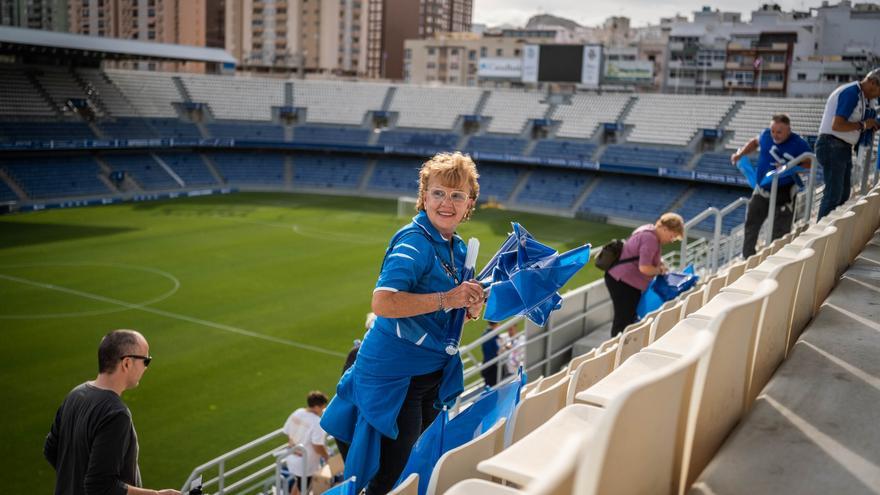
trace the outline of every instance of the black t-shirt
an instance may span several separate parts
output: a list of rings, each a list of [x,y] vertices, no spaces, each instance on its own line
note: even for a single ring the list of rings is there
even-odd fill
[[[128,408],[115,392],[84,383],[73,389],[67,396],[58,411],[44,446],[44,455],[56,471],[55,495],[126,494],[128,485],[140,486],[141,482],[138,464],[138,441]]]

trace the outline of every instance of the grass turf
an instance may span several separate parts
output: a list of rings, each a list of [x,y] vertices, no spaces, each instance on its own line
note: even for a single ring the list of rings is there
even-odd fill
[[[49,493],[55,475],[41,455],[42,443],[61,400],[72,387],[95,376],[97,343],[102,335],[113,328],[137,328],[147,336],[155,359],[139,387],[123,395],[131,410],[140,439],[140,464],[145,485],[152,488],[179,487],[194,467],[278,427],[312,388],[332,394],[351,341],[362,335],[364,319],[387,240],[405,221],[395,217],[395,201],[288,194],[238,194],[97,207],[46,211],[0,218],[0,322],[4,345],[0,346],[0,384],[9,401],[1,410],[3,490],[10,493]],[[480,268],[506,236],[511,220],[519,221],[539,239],[562,251],[590,241],[594,246],[629,233],[629,229],[584,221],[486,209],[458,229],[463,238],[478,237],[481,242]],[[567,285],[573,288],[600,277],[594,266],[587,267]],[[478,321],[465,327],[465,341],[478,337],[483,325]]]

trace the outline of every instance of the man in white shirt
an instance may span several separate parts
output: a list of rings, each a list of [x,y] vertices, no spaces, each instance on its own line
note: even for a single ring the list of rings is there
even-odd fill
[[[827,101],[819,130],[819,135],[815,148],[816,156],[823,170],[825,188],[818,215],[820,219],[848,200],[850,192],[853,148],[859,140],[862,132],[879,128],[877,119],[868,117],[868,110],[871,100],[880,97],[880,69],[874,69],[866,75],[863,80],[849,83],[839,87],[831,93]]]
[[[307,451],[305,457],[305,466],[303,466],[304,455],[297,452],[288,456],[285,460],[293,481],[293,485],[290,490],[291,495],[299,495],[303,476],[306,476],[306,486],[311,486],[311,477],[321,469],[321,459],[326,460],[329,455],[325,446],[326,434],[320,425],[320,419],[328,403],[326,395],[318,391],[311,391],[307,397],[307,407],[298,409],[290,415],[284,425],[283,430],[288,436],[288,442],[290,446],[303,445]]]

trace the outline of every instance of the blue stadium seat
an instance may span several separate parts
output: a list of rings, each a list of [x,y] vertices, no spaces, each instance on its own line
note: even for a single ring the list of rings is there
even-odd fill
[[[478,166],[480,189],[480,199],[486,201],[490,200],[505,201],[510,197],[520,178],[525,169],[515,165],[496,164],[489,162],[480,162]]]
[[[592,176],[580,171],[563,171],[552,169],[535,169],[517,198],[518,203],[543,207],[567,209],[572,207],[574,202],[586,184],[592,180]]]
[[[218,171],[228,184],[240,184],[259,185],[279,187],[283,186],[284,180],[284,167],[285,155],[281,153],[253,153],[230,152],[226,153],[212,153],[208,155],[214,163]]]
[[[591,161],[597,145],[593,143],[553,139],[547,139],[538,141],[531,154],[531,156],[539,157],[569,159],[587,161]]]
[[[391,157],[384,157],[376,161],[376,166],[370,178],[368,185],[368,189],[386,192],[395,192],[401,195],[416,196],[418,189],[418,173],[423,161],[417,158]]]
[[[90,156],[53,156],[51,157],[31,157],[24,159],[8,159],[0,160],[0,165],[22,188],[30,198],[39,199],[84,196],[105,195],[111,192],[107,187],[98,177],[101,171],[97,163]]]
[[[0,180],[0,203],[4,202],[15,201],[20,200],[13,190],[9,187],[5,181]]]
[[[378,142],[379,145],[402,146],[414,147],[428,149],[437,152],[454,150],[458,142],[460,136],[454,133],[436,132],[418,132],[399,130],[389,130],[381,133]]]
[[[598,215],[622,217],[651,222],[655,220],[673,204],[684,192],[687,188],[687,184],[683,182],[644,178],[607,175],[602,177],[600,182],[579,207],[580,211]]]
[[[318,126],[298,126],[294,128],[294,135],[293,140],[300,143],[319,144],[366,145],[370,133],[369,129],[355,128],[331,127]]]
[[[466,152],[480,152],[515,155],[521,155],[528,141],[525,139],[513,136],[491,135],[475,135],[470,138],[466,148]]]
[[[294,157],[294,185],[316,188],[337,189],[356,189],[360,182],[367,167],[368,159],[361,157],[350,157],[330,155],[314,155],[303,154]]]
[[[79,121],[67,121],[63,122],[53,121],[1,121],[0,126],[0,142],[48,141],[83,140],[97,139],[94,134],[85,122]]]
[[[194,124],[186,122],[173,118],[153,118],[151,119],[146,119],[146,124],[154,129],[158,135],[163,138],[188,139],[201,139],[202,137],[199,130]]]
[[[230,121],[218,120],[207,125],[210,135],[216,138],[224,138],[244,140],[265,141],[272,141],[276,142],[284,140],[284,128],[276,124],[247,121]]]
[[[217,182],[214,177],[208,169],[198,153],[194,152],[187,153],[158,153],[157,155],[183,180],[187,187],[198,186],[216,186]]]
[[[143,139],[165,137],[159,135],[157,131],[150,126],[147,119],[127,117],[121,117],[114,120],[110,120],[99,122],[98,126],[107,139]]]
[[[748,197],[752,194],[747,188],[737,187],[727,187],[715,185],[701,184],[694,187],[694,191],[676,211],[683,216],[686,221],[694,217],[710,207],[722,208],[741,197]],[[727,233],[734,227],[744,222],[746,209],[744,205],[726,216],[722,223],[722,232]],[[714,230],[714,218],[710,218],[697,225],[697,229],[710,232]]]
[[[598,161],[603,165],[610,165],[649,168],[682,168],[686,166],[692,155],[690,151],[630,145],[609,145]]]
[[[111,167],[113,171],[124,171],[129,175],[145,190],[160,190],[175,189],[180,187],[178,183],[148,154],[144,153],[123,153],[119,154],[102,154],[101,157]]]

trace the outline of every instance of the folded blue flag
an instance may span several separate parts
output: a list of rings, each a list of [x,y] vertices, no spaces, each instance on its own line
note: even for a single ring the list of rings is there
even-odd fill
[[[508,425],[519,400],[520,392],[526,375],[521,371],[518,379],[483,394],[472,405],[449,421],[446,409],[440,412],[435,420],[422,434],[412,449],[408,461],[395,486],[403,482],[413,473],[419,474],[419,494],[424,495],[427,491],[433,469],[443,454],[472,440],[490,429],[502,417],[506,418]]]
[[[799,183],[797,184],[802,187],[802,184],[799,179],[796,175],[799,172],[808,170],[798,165],[793,167],[780,174],[777,170],[772,170],[767,173],[761,180],[760,184],[762,188],[768,189],[771,187],[774,176],[779,175],[780,179],[793,175],[795,175],[795,181]]]
[[[500,321],[515,315],[524,315],[539,326],[543,326],[552,311],[561,307],[561,298],[558,291],[571,277],[589,261],[590,245],[586,244],[562,254],[554,249],[539,242],[524,228],[517,223],[512,222],[513,231],[477,277],[478,281],[490,288],[484,318],[490,321]]]
[[[651,282],[643,294],[637,307],[637,315],[640,320],[649,313],[659,308],[665,302],[673,299],[679,295],[685,292],[695,285],[699,278],[694,272],[693,264],[689,264],[682,272],[678,273],[672,272],[662,275],[656,276]]]
[[[757,184],[756,175],[756,171],[753,165],[750,160],[747,156],[742,156],[737,163],[737,167],[747,180],[751,188],[755,188]]]

